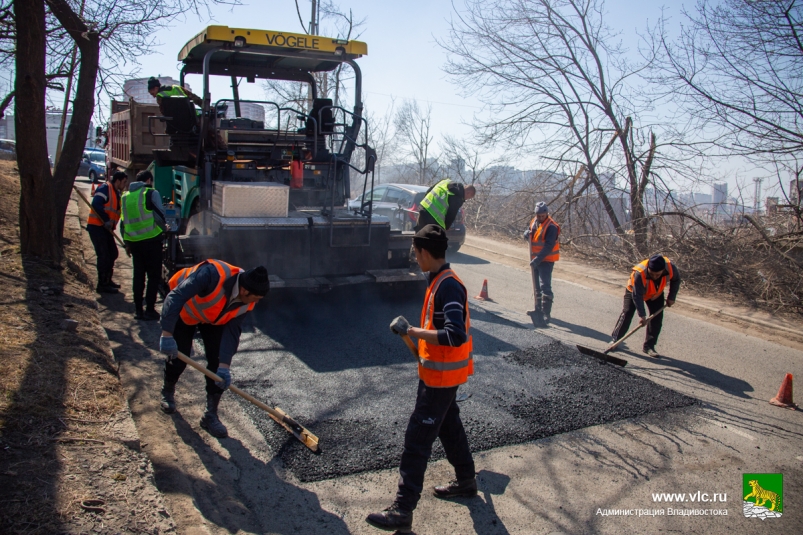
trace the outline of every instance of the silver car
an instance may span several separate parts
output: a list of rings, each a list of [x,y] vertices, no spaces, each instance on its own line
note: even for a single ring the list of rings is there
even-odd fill
[[[103,150],[85,149],[78,171],[78,176],[89,176],[90,182],[95,183],[105,181],[106,175],[106,155]]]

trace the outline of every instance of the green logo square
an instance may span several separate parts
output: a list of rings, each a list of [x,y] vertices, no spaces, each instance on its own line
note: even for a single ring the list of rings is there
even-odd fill
[[[744,516],[751,518],[775,518],[780,517],[783,511],[783,473],[771,473],[769,474],[743,474]]]

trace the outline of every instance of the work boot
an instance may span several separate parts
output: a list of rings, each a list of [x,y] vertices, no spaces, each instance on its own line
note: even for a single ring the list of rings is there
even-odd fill
[[[551,317],[551,312],[553,301],[550,297],[544,296],[542,306],[544,323],[549,324]]]
[[[170,415],[176,411],[175,390],[176,383],[170,383],[165,380],[161,392],[161,399],[160,406],[163,412]]]
[[[208,394],[207,395],[207,408],[205,413],[200,422],[201,427],[209,432],[213,436],[217,438],[227,438],[228,436],[227,429],[218,418],[217,412],[222,393]]]
[[[113,270],[109,273],[108,280],[108,285],[114,288],[119,289],[121,288],[121,285],[116,283],[112,280],[113,274]]]
[[[143,319],[147,321],[151,321],[160,320],[160,314],[153,309],[146,309],[143,315]]]
[[[655,358],[660,358],[660,355],[654,348],[650,347],[645,347],[644,349],[643,347],[643,352],[649,356]]]
[[[460,497],[472,497],[477,495],[478,490],[476,478],[472,478],[464,481],[453,480],[447,485],[433,487],[433,495],[439,498],[446,499]]]
[[[140,320],[144,320],[145,316],[143,310],[142,304],[135,304],[135,319]]]
[[[387,531],[396,531],[400,533],[412,533],[412,527],[413,513],[400,508],[395,502],[394,504],[382,511],[377,513],[371,513],[366,518],[366,522],[375,527]]]
[[[118,289],[113,287],[109,285],[109,279],[105,276],[99,276],[99,280],[96,289],[97,293],[105,293],[114,294],[118,293]]]

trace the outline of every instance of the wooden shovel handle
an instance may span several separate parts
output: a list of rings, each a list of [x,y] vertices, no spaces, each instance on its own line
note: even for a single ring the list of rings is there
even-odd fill
[[[603,353],[606,354],[614,349],[623,342],[629,337],[644,326],[640,324],[633,329],[624,336],[607,348]],[[667,306],[663,306],[657,311],[653,314],[646,318],[647,322],[654,318],[664,310]]]
[[[99,218],[100,216],[95,209],[81,191],[74,185],[73,188],[82,200],[90,209],[93,213],[94,212]],[[109,230],[114,237],[117,242],[120,246],[125,247],[125,245],[121,238],[113,231]]]
[[[413,355],[417,359],[419,356],[417,347],[411,339],[409,335],[405,334],[400,336],[401,337]]]

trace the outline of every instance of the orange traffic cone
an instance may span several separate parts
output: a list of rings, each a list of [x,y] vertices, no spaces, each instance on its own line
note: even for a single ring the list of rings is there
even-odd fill
[[[793,374],[787,373],[783,380],[777,395],[769,401],[772,404],[780,407],[791,408],[797,408],[793,401]]]
[[[479,295],[475,297],[475,299],[487,301],[492,301],[488,294],[487,281],[487,279],[484,279],[484,280],[481,291]]]
[[[89,196],[94,196],[95,192],[95,184],[93,181],[91,184],[91,195]]]

